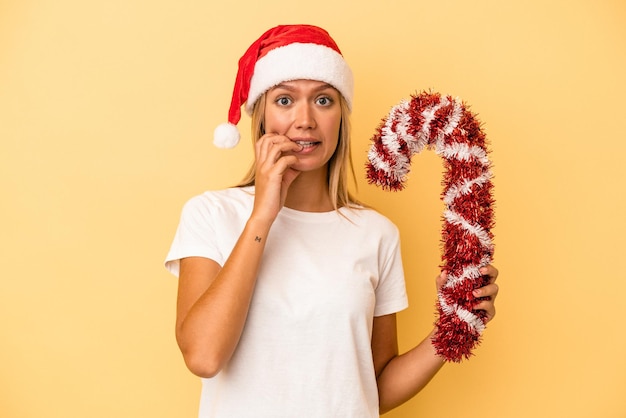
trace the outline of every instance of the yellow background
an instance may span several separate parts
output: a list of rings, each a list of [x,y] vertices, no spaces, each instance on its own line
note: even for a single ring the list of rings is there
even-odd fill
[[[329,29],[355,71],[354,153],[359,179],[359,196],[389,216],[401,229],[411,307],[400,315],[401,349],[407,349],[425,335],[434,317],[434,283],[438,262],[441,161],[431,152],[415,157],[408,190],[393,195],[366,184],[363,174],[364,157],[375,127],[393,104],[419,90],[428,89],[461,97],[479,114],[492,145],[497,205],[495,265],[501,270],[498,314],[471,361],[447,366],[422,393],[388,417],[507,417],[625,418],[626,414],[626,336],[623,316],[626,287],[624,268],[626,196],[625,192],[626,4],[621,0],[525,0],[352,1],[324,0],[312,2],[279,1],[67,0],[5,0],[0,3],[0,411],[1,417],[192,417],[196,415],[200,381],[185,370],[173,334],[176,281],[161,267],[185,200],[206,189],[230,186],[241,177],[251,158],[246,118],[240,123],[245,136],[237,150],[218,150],[211,145],[213,127],[225,120],[238,58],[263,30],[280,23],[314,23]]]

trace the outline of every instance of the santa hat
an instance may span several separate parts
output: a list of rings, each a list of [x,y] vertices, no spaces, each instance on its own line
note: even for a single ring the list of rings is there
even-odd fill
[[[321,81],[328,83],[339,91],[345,99],[350,111],[352,107],[353,91],[353,76],[336,43],[324,29],[309,25],[281,25],[267,31],[251,45],[240,59],[228,116],[228,123],[222,123],[214,131],[214,144],[221,148],[232,148],[238,144],[240,136],[237,126],[241,116],[241,106],[245,104],[246,114],[251,115],[254,105],[261,95],[274,86],[286,81],[302,79]]]

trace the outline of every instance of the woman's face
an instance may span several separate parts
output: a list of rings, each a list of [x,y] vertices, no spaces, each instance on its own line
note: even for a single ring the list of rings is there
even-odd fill
[[[324,169],[337,148],[341,119],[340,93],[336,89],[324,82],[308,80],[297,80],[284,82],[267,91],[264,121],[265,132],[283,135],[302,146],[302,150],[292,153],[298,157],[298,163],[291,168],[304,172]]]

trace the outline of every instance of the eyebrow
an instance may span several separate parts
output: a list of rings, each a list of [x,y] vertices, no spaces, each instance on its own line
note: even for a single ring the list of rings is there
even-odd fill
[[[277,89],[279,88],[284,89],[290,91],[294,91],[297,89],[285,83],[281,83],[272,87],[271,90]],[[329,88],[334,90],[338,90],[331,85],[327,83],[324,83],[314,89],[316,91],[320,91],[325,90]]]

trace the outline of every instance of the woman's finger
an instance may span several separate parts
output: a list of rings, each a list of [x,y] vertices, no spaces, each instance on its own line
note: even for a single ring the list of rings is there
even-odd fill
[[[499,286],[495,283],[490,283],[473,291],[473,295],[478,298],[490,298],[492,301],[497,295],[499,290]]]
[[[444,269],[436,278],[436,286],[438,291],[440,291],[443,287],[445,284],[447,280],[447,273]]]
[[[257,165],[262,165],[266,161],[267,161],[270,150],[275,140],[276,134],[270,133],[271,134],[266,134],[259,138],[255,144],[256,156]]]
[[[283,135],[273,134],[267,134],[257,141],[257,145],[258,149],[257,154],[257,164],[263,165],[268,163],[271,165],[275,164],[285,153],[297,151],[301,150],[301,146],[292,141],[287,137]]]
[[[497,279],[499,272],[494,266],[490,264],[480,268],[479,272],[483,275],[485,275],[490,277],[490,283],[493,283]]]
[[[477,302],[472,309],[475,311],[483,311],[486,316],[488,322],[494,317],[496,313],[495,304],[495,300],[499,291],[499,286],[495,283],[491,282],[491,283],[484,286],[473,291],[473,295],[477,298]]]
[[[494,304],[493,301],[481,301],[475,305],[474,309],[473,309],[475,312],[478,311],[484,312],[487,322],[491,320],[495,316],[496,312],[496,309]]]

